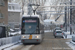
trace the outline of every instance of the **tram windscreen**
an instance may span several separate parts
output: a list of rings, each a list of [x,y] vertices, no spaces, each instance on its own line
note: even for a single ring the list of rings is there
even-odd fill
[[[22,31],[26,34],[34,34],[38,33],[38,26],[37,28],[38,23],[37,20],[25,20],[23,21],[24,23],[24,27],[22,28],[26,30]]]

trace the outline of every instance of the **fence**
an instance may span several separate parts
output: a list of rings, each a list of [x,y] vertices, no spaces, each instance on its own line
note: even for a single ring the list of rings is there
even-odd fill
[[[20,41],[21,40],[21,36],[20,35],[18,36],[14,36],[5,38],[1,38],[0,41],[0,46],[2,46],[8,44],[14,43]]]

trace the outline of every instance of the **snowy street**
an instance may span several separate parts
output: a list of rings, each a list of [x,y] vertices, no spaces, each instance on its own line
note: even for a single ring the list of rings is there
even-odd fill
[[[0,50],[75,50],[75,0],[0,0]]]
[[[5,49],[5,50],[34,50],[37,49],[38,47],[40,48],[38,50],[43,50],[43,49],[46,49],[46,50],[52,50],[53,48],[54,50],[57,49],[58,50],[58,49],[63,49],[63,50],[68,49],[68,50],[72,50],[73,48],[72,49],[70,47],[72,47],[72,44],[71,43],[69,43],[71,41],[71,39],[64,39],[59,37],[58,38],[54,38],[54,37],[51,31],[47,31],[45,33],[44,39],[43,42],[41,44],[37,44],[35,45],[35,44],[26,44],[26,45],[23,45],[22,43],[19,43],[17,45],[14,45],[14,46]],[[67,42],[68,42],[68,43]],[[74,45],[73,46],[74,46]],[[49,47],[49,48],[48,48]]]

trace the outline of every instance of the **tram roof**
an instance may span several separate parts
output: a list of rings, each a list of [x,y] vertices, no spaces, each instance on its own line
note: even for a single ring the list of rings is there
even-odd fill
[[[38,17],[40,20],[40,16],[38,15],[23,15],[23,17],[31,17],[29,16],[34,17]],[[39,21],[43,24],[44,24],[42,20]]]
[[[39,15],[23,15],[23,17],[38,17],[39,19]]]

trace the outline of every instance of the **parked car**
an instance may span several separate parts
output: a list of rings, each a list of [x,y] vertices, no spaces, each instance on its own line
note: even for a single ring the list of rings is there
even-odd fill
[[[15,30],[17,34],[21,34],[21,29],[19,28],[15,28]]]
[[[61,28],[60,27],[56,27],[53,32],[53,36],[55,32],[57,30],[61,30]]]
[[[14,29],[9,29],[9,33],[8,31],[9,35],[10,36],[14,36],[16,34]]]
[[[61,28],[60,27],[56,27],[55,30],[61,30]]]
[[[21,31],[20,30],[10,29],[9,30],[8,34],[9,32],[9,36],[11,36],[20,35],[21,33]]]
[[[58,37],[62,37],[63,39],[63,34],[62,30],[56,30],[54,33],[55,38]]]

